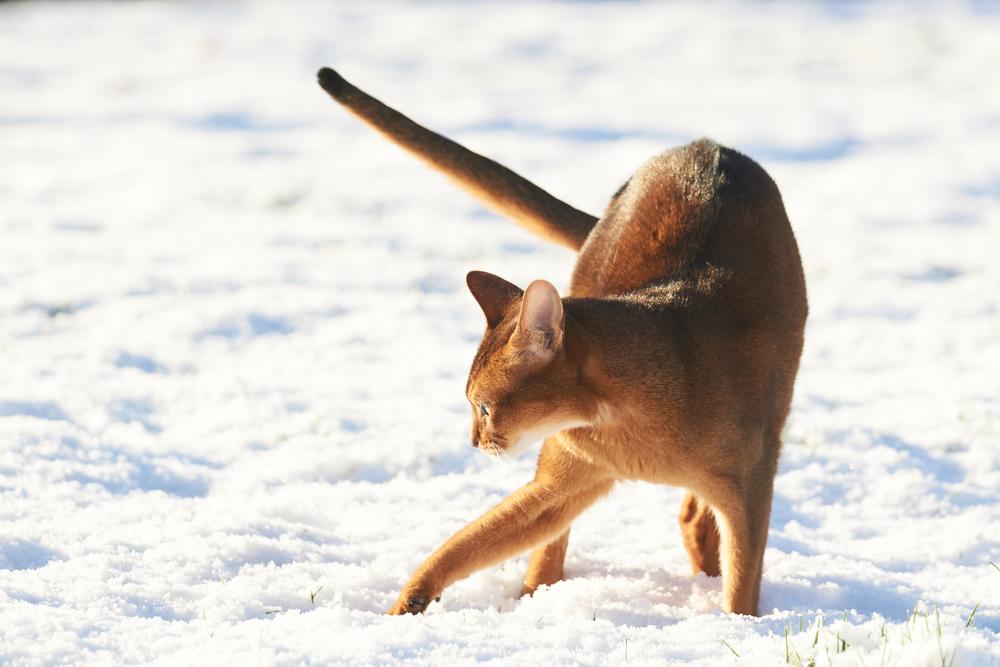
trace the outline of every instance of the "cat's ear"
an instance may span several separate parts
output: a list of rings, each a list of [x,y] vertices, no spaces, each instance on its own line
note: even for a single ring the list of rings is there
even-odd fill
[[[481,271],[472,271],[467,274],[467,284],[471,292],[481,307],[486,317],[488,327],[494,327],[500,322],[511,305],[520,300],[523,293],[521,289],[496,275]]]
[[[516,333],[527,352],[546,362],[551,360],[562,346],[564,329],[564,314],[562,301],[558,292],[552,284],[543,280],[536,280],[529,285],[522,299]]]

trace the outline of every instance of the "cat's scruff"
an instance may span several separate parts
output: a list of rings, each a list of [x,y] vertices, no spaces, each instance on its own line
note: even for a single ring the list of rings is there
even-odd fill
[[[565,204],[509,170],[417,124],[325,69],[319,71],[320,86],[370,126],[448,175],[487,204],[544,237],[580,251],[568,294],[563,298],[549,282],[535,281],[524,290],[490,273],[471,271],[466,282],[486,316],[487,328],[469,376],[467,394],[472,409],[472,443],[490,454],[510,453],[543,438],[535,479],[452,537],[414,572],[389,613],[420,613],[453,582],[533,547],[524,584],[526,594],[561,579],[571,521],[620,480],[643,480],[688,488],[680,513],[681,534],[694,571],[723,576],[723,610],[756,615],[782,427],[787,416],[802,347],[807,308],[805,284],[797,246],[776,185],[759,165],[740,153],[705,139],[651,158],[616,193],[599,219]]]

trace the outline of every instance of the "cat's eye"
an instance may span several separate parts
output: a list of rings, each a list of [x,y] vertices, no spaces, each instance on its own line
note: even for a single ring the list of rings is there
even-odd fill
[[[482,417],[485,418],[489,417],[490,413],[489,407],[483,403],[479,403],[479,410]]]

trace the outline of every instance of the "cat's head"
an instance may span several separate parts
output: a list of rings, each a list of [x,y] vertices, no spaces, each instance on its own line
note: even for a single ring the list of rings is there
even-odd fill
[[[517,454],[535,442],[562,430],[587,425],[579,395],[579,364],[566,350],[566,321],[561,298],[553,285],[543,280],[534,281],[524,291],[499,277],[485,272],[473,271],[467,275],[467,285],[486,315],[487,328],[471,369],[466,391],[473,412],[472,443],[490,455]]]

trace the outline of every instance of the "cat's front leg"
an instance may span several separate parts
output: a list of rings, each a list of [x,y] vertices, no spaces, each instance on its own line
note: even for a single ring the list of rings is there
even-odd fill
[[[560,465],[555,467],[556,474],[551,474],[542,466],[543,456],[536,479],[505,499],[484,515],[455,534],[418,568],[404,587],[389,613],[394,615],[423,612],[431,602],[438,599],[445,588],[479,570],[500,562],[532,547],[557,538],[583,510],[611,489],[614,480],[579,460],[560,457]]]
[[[458,532],[440,547],[412,574],[389,613],[393,615],[422,613],[430,603],[439,599],[444,588],[478,570],[501,561],[542,541],[551,533],[556,533],[562,522],[561,497],[533,482],[518,490],[484,515]]]

